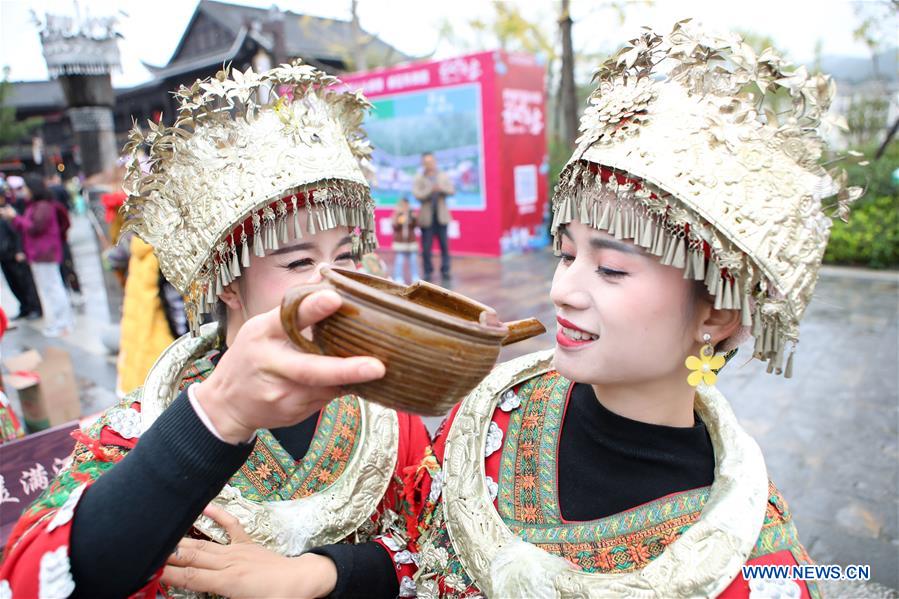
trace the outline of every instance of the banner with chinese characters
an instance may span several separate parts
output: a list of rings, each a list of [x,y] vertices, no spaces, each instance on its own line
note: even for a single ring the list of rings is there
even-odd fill
[[[532,56],[495,51],[350,75],[342,78],[347,89],[362,90],[375,106],[364,127],[375,149],[372,158],[375,174],[372,192],[376,202],[377,231],[381,247],[390,248],[392,236],[391,215],[398,198],[407,197],[415,208],[419,207],[411,193],[413,178],[420,172],[422,153],[434,153],[439,169],[450,175],[457,192],[448,200],[452,218],[449,230],[451,252],[458,254],[497,256],[546,243],[544,220],[546,216],[548,159],[546,149],[545,69]]]
[[[54,476],[67,465],[66,461],[74,446],[74,441],[70,435],[78,426],[78,422],[74,421],[45,431],[27,436],[19,440],[0,445],[0,547],[4,544],[19,516],[49,485]]]

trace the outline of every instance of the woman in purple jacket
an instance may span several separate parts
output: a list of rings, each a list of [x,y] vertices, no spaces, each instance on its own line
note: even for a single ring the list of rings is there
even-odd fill
[[[60,214],[60,207],[53,200],[53,196],[39,176],[31,175],[26,176],[27,201],[24,214],[18,216],[14,209],[8,206],[3,208],[0,214],[4,218],[11,221],[22,237],[23,250],[30,264],[44,308],[45,321],[44,336],[57,337],[67,334],[74,325],[72,313],[59,268],[62,258],[62,248],[60,230],[60,220],[68,216]]]

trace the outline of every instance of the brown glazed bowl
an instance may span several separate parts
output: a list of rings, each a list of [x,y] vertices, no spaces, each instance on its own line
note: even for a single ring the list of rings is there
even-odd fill
[[[324,281],[319,284],[289,289],[281,304],[282,325],[292,342],[303,351],[339,357],[372,356],[386,364],[386,375],[380,380],[346,387],[349,392],[391,408],[426,415],[442,415],[471,391],[493,368],[502,346],[542,334],[546,329],[534,318],[502,324],[492,309],[462,295],[423,281],[407,286],[359,272],[325,266],[321,270]],[[334,289],[344,301],[338,312],[314,325],[312,342],[303,336],[296,320],[299,304],[310,294],[321,289]]]

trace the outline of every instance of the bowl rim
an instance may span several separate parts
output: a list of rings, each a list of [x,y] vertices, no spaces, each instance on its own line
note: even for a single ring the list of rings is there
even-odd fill
[[[361,272],[326,265],[321,268],[321,274],[325,280],[339,287],[343,287],[354,295],[353,299],[366,300],[386,304],[393,311],[446,328],[469,335],[502,341],[510,332],[506,326],[497,327],[485,325],[424,306],[363,283],[354,278],[371,279],[381,285],[386,285],[402,290],[408,287],[387,279]],[[468,301],[480,304],[460,294],[446,290]],[[485,305],[484,309],[491,309]]]

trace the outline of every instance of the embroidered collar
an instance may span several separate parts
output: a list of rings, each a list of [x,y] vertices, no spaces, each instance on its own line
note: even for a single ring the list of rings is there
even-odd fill
[[[716,456],[716,475],[700,519],[653,561],[640,570],[619,574],[594,574],[580,571],[561,559],[520,540],[503,521],[492,504],[486,484],[482,455],[489,418],[505,390],[552,369],[553,350],[522,357],[501,365],[465,399],[448,434],[444,466],[444,509],[448,533],[466,571],[486,596],[512,596],[550,592],[564,596],[626,597],[647,595],[669,597],[716,596],[730,583],[753,549],[763,522],[768,496],[767,474],[761,452],[755,442],[740,428],[724,397],[713,388],[699,386],[697,410],[709,430]],[[512,562],[521,565],[513,569],[504,567]]]

